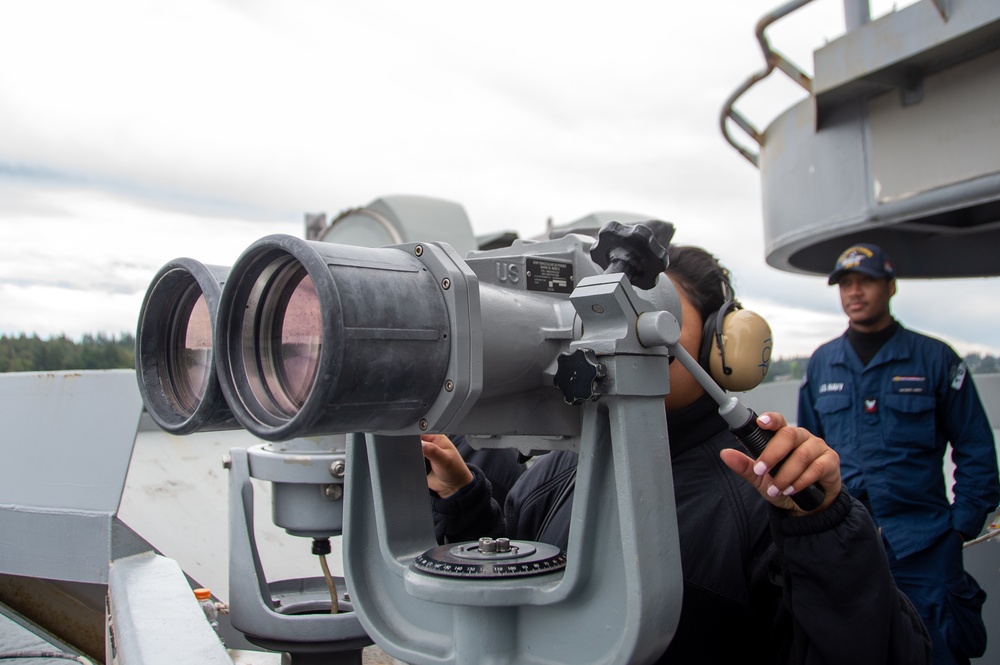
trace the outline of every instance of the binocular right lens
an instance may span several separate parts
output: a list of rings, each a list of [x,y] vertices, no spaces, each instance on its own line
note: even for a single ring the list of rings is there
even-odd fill
[[[316,377],[323,350],[323,333],[322,314],[314,282],[301,263],[286,255],[269,258],[255,277],[248,278],[243,270],[244,298],[241,318],[226,319],[229,333],[223,333],[230,352],[224,363],[233,358],[243,360],[226,375],[246,376],[247,399],[268,416],[279,421],[292,418],[299,412],[309,395]]]
[[[266,374],[276,377],[277,381],[272,392],[282,395],[291,408],[287,411],[291,415],[303,406],[317,374],[322,347],[322,328],[320,308],[313,279],[301,270],[297,270],[293,280],[288,284],[289,294],[287,300],[283,300],[276,317],[278,332],[275,336],[274,356],[268,362],[274,366]]]
[[[253,242],[234,264],[220,299],[216,324],[215,345],[220,386],[235,416],[254,436],[273,441],[321,434],[396,430],[416,424],[443,390],[450,357],[450,319],[441,284],[412,251],[399,248],[366,248],[307,241],[289,236],[275,235]]]

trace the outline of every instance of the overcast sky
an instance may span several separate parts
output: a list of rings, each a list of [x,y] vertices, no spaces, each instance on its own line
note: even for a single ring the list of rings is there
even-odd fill
[[[0,0],[0,333],[68,334],[133,331],[143,293],[160,265],[179,255],[229,265],[250,242],[268,233],[302,234],[306,211],[339,212],[389,194],[418,194],[456,201],[465,207],[476,235],[511,229],[526,237],[599,211],[630,211],[675,222],[675,243],[705,245],[734,271],[741,300],[771,321],[777,356],[804,355],[846,326],[836,292],[823,278],[783,273],[764,264],[759,173],[724,141],[717,125],[721,106],[730,93],[764,64],[753,32],[758,19],[781,4],[778,0],[571,2],[379,2],[174,0],[161,2],[101,0],[59,2]],[[908,326],[946,338],[960,351],[1000,352],[1000,308],[995,307],[997,280],[901,281],[893,312]],[[774,45],[810,73],[812,50],[844,30],[840,0],[819,0],[768,31]],[[739,106],[761,128],[802,94],[777,74]],[[872,2],[876,16],[892,4]]]

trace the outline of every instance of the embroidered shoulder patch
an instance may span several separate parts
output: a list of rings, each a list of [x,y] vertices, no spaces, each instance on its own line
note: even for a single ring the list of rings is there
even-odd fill
[[[956,391],[961,389],[967,372],[966,363],[963,361],[952,367],[950,374],[951,388]]]

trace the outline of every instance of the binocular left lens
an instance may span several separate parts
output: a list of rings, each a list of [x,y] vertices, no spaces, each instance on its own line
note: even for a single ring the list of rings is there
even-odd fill
[[[186,434],[201,430],[235,429],[239,426],[225,402],[219,389],[214,367],[213,326],[222,283],[228,274],[228,268],[205,265],[191,259],[181,258],[167,263],[155,276],[145,296],[140,312],[136,343],[136,368],[139,387],[148,412],[161,428],[175,434]]]

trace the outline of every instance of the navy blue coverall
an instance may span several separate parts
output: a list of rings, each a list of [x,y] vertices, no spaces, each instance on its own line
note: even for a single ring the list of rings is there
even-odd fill
[[[934,640],[934,663],[963,663],[985,652],[986,636],[980,613],[985,594],[964,570],[961,555],[962,540],[976,537],[1000,500],[1000,486],[994,437],[975,385],[964,363],[946,343],[900,327],[865,367],[844,335],[821,346],[811,357],[799,397],[798,424],[826,440],[840,455],[843,480],[851,494],[863,501],[882,532],[897,583],[919,610]],[[943,468],[946,447],[950,442],[955,466],[954,502],[948,500]]]

